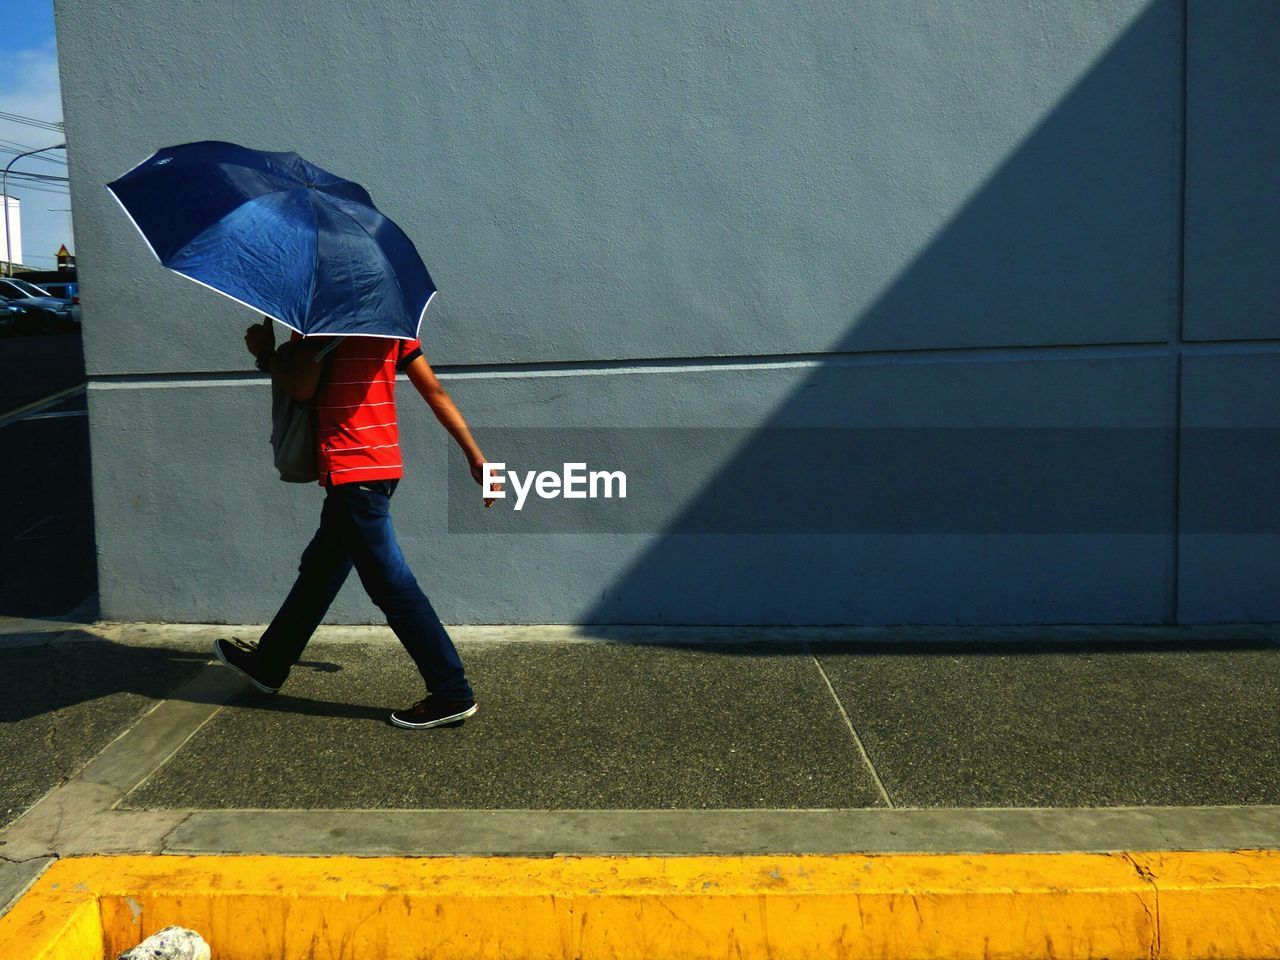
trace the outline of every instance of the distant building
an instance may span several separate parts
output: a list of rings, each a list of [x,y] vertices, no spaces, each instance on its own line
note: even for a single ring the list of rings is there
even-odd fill
[[[4,198],[8,235],[7,248],[3,241],[0,241],[0,261],[12,261],[15,270],[20,268],[23,258],[21,228],[21,202],[17,197],[9,196]]]

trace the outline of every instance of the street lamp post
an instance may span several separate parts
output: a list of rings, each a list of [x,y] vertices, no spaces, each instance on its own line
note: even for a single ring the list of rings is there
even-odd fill
[[[6,166],[3,173],[3,187],[1,192],[3,197],[3,209],[5,229],[5,247],[6,251],[5,270],[5,276],[12,276],[12,268],[10,236],[7,182],[10,169],[18,159],[51,150],[66,148],[66,144],[62,143],[21,153],[13,157]]]

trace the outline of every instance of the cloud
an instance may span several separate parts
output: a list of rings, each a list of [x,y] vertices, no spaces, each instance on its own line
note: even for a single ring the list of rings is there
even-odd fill
[[[0,111],[50,122],[59,122],[63,119],[56,49],[51,39],[40,47],[10,53],[0,60]],[[0,138],[37,147],[59,142],[59,134],[7,120],[0,120]]]
[[[57,122],[62,119],[62,111],[56,47],[51,39],[39,47],[7,53],[0,63],[0,110]],[[8,137],[7,133],[0,132],[0,136]]]
[[[38,47],[8,52],[0,61],[0,111],[50,122],[62,121],[62,108],[56,46],[51,39]],[[23,261],[33,266],[52,267],[54,253],[62,242],[72,246],[68,214],[58,209],[71,206],[63,185],[50,185],[56,192],[37,191],[24,183],[11,184],[10,193],[21,201]],[[9,161],[21,147],[36,148],[63,142],[62,134],[0,118],[0,165]],[[36,157],[20,160],[14,169],[24,172],[66,176],[67,166]],[[57,160],[65,159],[65,152],[55,151],[47,156]],[[0,232],[0,260],[4,257],[2,230]]]

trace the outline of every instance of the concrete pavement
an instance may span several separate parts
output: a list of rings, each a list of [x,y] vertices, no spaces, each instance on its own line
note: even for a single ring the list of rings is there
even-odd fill
[[[0,472],[0,497],[6,508],[0,516],[0,617],[52,618],[89,600],[96,608],[97,578],[86,397],[82,386],[15,411],[0,409],[0,443],[4,444],[6,469]]]
[[[1109,830],[1204,849],[1230,838],[1270,836],[1280,795],[1275,689],[1280,689],[1280,649],[1273,627],[950,630],[727,630],[635,628],[456,628],[454,632],[480,702],[480,713],[460,727],[412,733],[389,726],[385,714],[420,695],[416,673],[393,637],[383,628],[323,628],[280,695],[258,695],[208,656],[215,635],[258,636],[256,627],[94,624],[38,634],[12,623],[0,654],[5,666],[6,823],[0,853],[10,859],[104,851],[203,850],[322,852],[356,849],[481,850],[489,843],[532,851],[576,841],[594,848],[743,849],[888,849],[897,835],[908,846],[1088,849],[1106,845]],[[236,816],[235,810],[274,811],[270,816]]]
[[[260,695],[208,655],[215,636],[257,637],[260,627],[0,621],[6,771],[0,786],[7,811],[0,835],[0,901],[7,907],[56,859],[97,854],[484,857],[1060,853],[1280,850],[1280,753],[1275,691],[1280,688],[1280,627],[766,629],[515,627],[459,627],[452,629],[480,702],[480,712],[460,727],[414,732],[388,726],[385,714],[421,695],[411,662],[385,627],[323,627],[279,695]]]

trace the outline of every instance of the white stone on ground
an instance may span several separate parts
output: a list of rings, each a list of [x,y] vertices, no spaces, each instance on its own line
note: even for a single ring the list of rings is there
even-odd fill
[[[149,937],[140,944],[120,955],[116,960],[211,960],[210,948],[200,935],[194,931],[177,926],[170,926]]]

